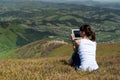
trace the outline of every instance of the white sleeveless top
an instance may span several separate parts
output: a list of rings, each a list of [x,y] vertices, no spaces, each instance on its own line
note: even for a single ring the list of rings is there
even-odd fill
[[[98,69],[98,65],[96,61],[96,42],[94,42],[90,40],[85,39],[81,39],[80,41],[80,45],[78,49],[78,53],[80,57],[81,61],[81,66],[80,64],[79,68],[85,71],[87,70],[91,71],[96,70]]]

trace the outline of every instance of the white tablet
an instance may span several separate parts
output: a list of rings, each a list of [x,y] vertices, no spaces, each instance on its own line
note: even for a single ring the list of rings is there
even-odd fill
[[[80,39],[81,38],[80,34],[80,30],[78,29],[72,29],[72,34],[74,34],[76,39]]]

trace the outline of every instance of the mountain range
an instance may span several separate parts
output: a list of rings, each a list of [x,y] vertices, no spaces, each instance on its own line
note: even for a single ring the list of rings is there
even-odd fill
[[[119,38],[120,32],[119,33],[120,27],[120,10],[118,9],[104,8],[92,6],[81,5],[61,3],[42,2],[40,1],[22,1],[20,2],[1,2],[0,5],[0,53],[3,54],[8,53],[8,52],[17,48],[19,48],[26,45],[26,44],[34,42],[40,40],[46,41],[49,40],[63,40],[66,42],[71,42],[70,36],[71,32],[71,29],[80,27],[77,27],[84,23],[86,23],[90,24],[96,33],[97,41],[98,43],[109,42],[115,42],[120,41],[120,36]]]
[[[118,0],[0,0],[0,2],[9,2],[7,3],[14,2],[22,2],[29,1],[27,2],[33,1],[31,2],[37,1],[48,2],[59,3],[72,4],[82,5],[91,6],[95,6],[100,7],[107,8],[120,9],[120,1]]]

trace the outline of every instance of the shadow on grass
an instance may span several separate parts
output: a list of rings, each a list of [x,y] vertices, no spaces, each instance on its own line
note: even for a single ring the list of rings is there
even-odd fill
[[[67,65],[72,67],[76,67],[74,65],[74,63],[69,63],[69,61],[64,60],[60,60],[60,61],[63,65]]]
[[[94,74],[95,74],[99,73],[99,69],[92,71],[88,71],[76,70],[75,68],[76,73],[81,76],[79,77],[82,78],[89,75]],[[67,65],[70,66],[74,68],[74,66],[72,66],[68,63],[69,62],[63,59],[59,61],[61,62],[60,63],[63,65]]]
[[[60,62],[64,65],[69,65],[67,61],[65,60],[60,60]]]

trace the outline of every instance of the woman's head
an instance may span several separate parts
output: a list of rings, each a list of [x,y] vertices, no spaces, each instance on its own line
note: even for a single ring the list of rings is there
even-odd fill
[[[89,38],[90,40],[95,41],[96,37],[95,39],[95,31],[94,33],[91,29],[91,26],[87,24],[84,24],[80,26],[80,34],[83,38],[85,36]]]

